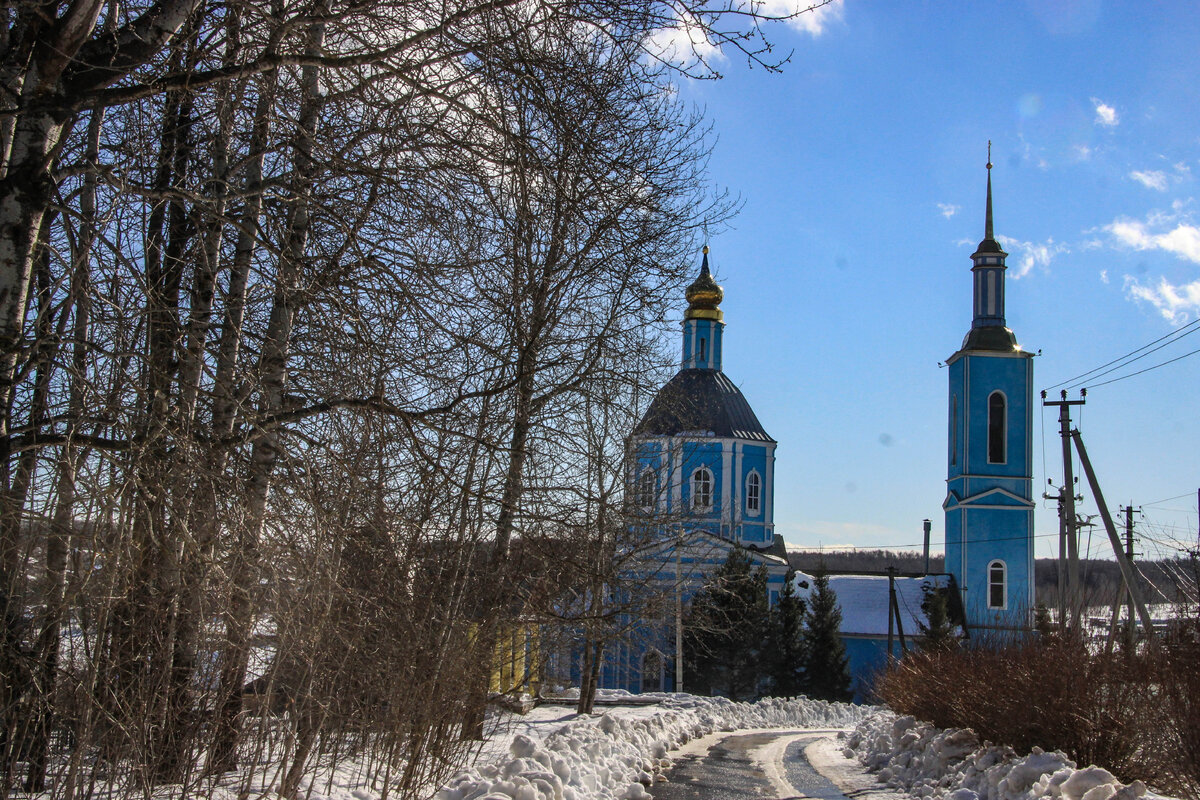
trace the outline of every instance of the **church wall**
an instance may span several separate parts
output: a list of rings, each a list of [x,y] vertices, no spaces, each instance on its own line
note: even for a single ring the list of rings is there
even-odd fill
[[[1033,546],[1032,473],[1032,359],[1026,354],[1017,355],[965,353],[951,359],[949,389],[948,495],[946,505],[946,569],[954,575],[960,589],[970,628],[1028,628],[1032,603]],[[1003,463],[988,463],[988,402],[995,390],[1003,391],[1007,406],[1006,456]],[[988,601],[988,568],[995,560],[1004,563],[1007,593],[1002,608],[991,608]]]
[[[1031,474],[1032,465],[1029,432],[1031,428],[1031,360],[1028,356],[968,355],[962,359],[965,363],[964,375],[968,388],[965,394],[965,441],[967,460],[973,474],[983,474],[1027,479]],[[1008,406],[1007,458],[1003,464],[988,463],[988,403],[992,392],[998,390],[1004,393]],[[1014,484],[1010,490],[1028,498],[1030,489],[1028,483]]]
[[[968,508],[963,511],[969,538],[965,545],[966,563],[960,586],[969,624],[973,628],[1025,628],[1031,623],[1033,602],[1032,565],[1032,510],[1009,508]],[[995,561],[1003,562],[1006,572],[1006,595],[1002,609],[988,608],[988,567]]]
[[[737,499],[736,528],[739,539],[745,543],[760,546],[771,544],[772,527],[767,522],[769,515],[769,480],[770,474],[767,468],[768,459],[772,457],[773,446],[744,443],[737,443],[736,485],[734,494]],[[759,483],[759,507],[757,513],[752,513],[747,506],[747,488],[751,474],[758,476]]]

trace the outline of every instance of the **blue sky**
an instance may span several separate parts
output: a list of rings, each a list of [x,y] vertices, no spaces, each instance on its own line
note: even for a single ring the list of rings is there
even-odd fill
[[[902,546],[921,542],[921,519],[932,518],[935,549],[942,543],[946,436],[946,373],[938,365],[957,349],[970,323],[970,255],[983,233],[986,147],[993,140],[995,231],[1009,253],[1007,320],[1024,348],[1035,352],[1035,391],[1078,375],[1186,326],[1200,314],[1200,13],[1189,3],[1044,2],[862,2],[847,0],[802,23],[770,28],[778,52],[794,51],[781,75],[750,67],[733,53],[716,57],[723,81],[683,81],[679,95],[704,111],[716,136],[711,178],[745,203],[732,229],[713,235],[711,260],[726,292],[725,371],[739,384],[778,446],[775,488],[777,530],[794,546]],[[1133,378],[1090,390],[1079,425],[1109,505],[1142,505],[1140,553],[1174,552],[1160,542],[1196,540],[1200,461],[1200,354]],[[1062,477],[1055,409],[1037,410],[1034,434],[1034,493]],[[1058,544],[1055,507],[1040,502],[1035,521],[1039,555],[1052,556]],[[1094,384],[1200,348],[1200,335],[1191,335]],[[1104,533],[1096,528],[1090,550],[1106,553]],[[1083,487],[1085,513],[1096,513],[1091,490]]]

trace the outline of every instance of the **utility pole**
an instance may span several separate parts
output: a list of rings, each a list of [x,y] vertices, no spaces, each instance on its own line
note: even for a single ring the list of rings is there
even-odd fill
[[[1074,430],[1071,434],[1083,468],[1102,519],[1112,547],[1135,608],[1143,625],[1146,640],[1151,640],[1155,637],[1152,619],[1145,605],[1141,600],[1136,589],[1132,564],[1127,560],[1111,516],[1081,437],[1079,430]]]
[[[1057,618],[1059,629],[1065,631],[1067,618],[1066,543],[1066,529],[1064,504],[1066,491],[1065,487],[1059,489],[1058,494],[1052,495],[1045,492],[1041,495],[1044,499],[1057,501],[1059,521],[1059,547],[1057,565]]]
[[[924,573],[928,576],[930,569],[930,545],[931,523],[930,519],[923,519],[924,543]]]
[[[1060,547],[1059,562],[1060,628],[1066,630],[1068,623],[1066,614],[1068,604],[1070,613],[1070,627],[1078,631],[1081,608],[1081,593],[1073,469],[1071,450],[1070,406],[1086,404],[1086,392],[1084,388],[1079,400],[1067,400],[1067,392],[1063,389],[1060,401],[1048,401],[1044,389],[1041,394],[1044,406],[1058,406],[1064,470],[1064,485],[1059,494]],[[1066,590],[1063,586],[1064,560],[1067,574]]]
[[[678,532],[675,550],[675,670],[675,692],[683,693],[684,665],[682,619],[681,557],[680,552],[683,542],[681,527]]]
[[[1133,541],[1133,530],[1134,526],[1133,517],[1134,510],[1131,503],[1123,509],[1125,516],[1125,551],[1126,557],[1132,566],[1134,560]],[[1132,596],[1127,590],[1126,595],[1127,614],[1125,635],[1127,647],[1131,649],[1134,643],[1135,628],[1134,623],[1134,612]]]
[[[889,566],[886,570],[888,575],[889,585],[888,612],[887,651],[887,656],[886,663],[890,667],[894,660],[893,648],[894,636],[895,607],[894,598],[895,590],[894,585],[895,567]]]

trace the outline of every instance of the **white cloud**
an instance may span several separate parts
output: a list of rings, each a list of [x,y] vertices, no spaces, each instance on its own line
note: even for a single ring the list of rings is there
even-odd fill
[[[1129,173],[1129,177],[1134,180],[1140,183],[1147,188],[1153,189],[1162,192],[1168,188],[1168,176],[1163,172],[1159,170],[1152,170],[1140,171],[1136,170]]]
[[[1160,227],[1167,219],[1161,214],[1152,214],[1147,222],[1123,218],[1119,218],[1104,228],[1121,244],[1139,250],[1162,250],[1185,260],[1200,264],[1200,227],[1186,222],[1175,222],[1173,228],[1159,232],[1154,231],[1154,227]]]
[[[1114,107],[1106,104],[1097,98],[1091,98],[1096,113],[1095,124],[1111,127],[1115,126],[1119,124],[1119,117],[1117,112]]]
[[[1168,253],[1184,261],[1200,265],[1200,227],[1181,211],[1188,204],[1177,200],[1173,205],[1174,214],[1151,212],[1144,221],[1127,218],[1118,218],[1104,228],[1119,245],[1142,251],[1156,250]],[[1161,276],[1156,282],[1144,283],[1137,277],[1124,275],[1124,288],[1127,295],[1136,301],[1150,304],[1166,319],[1177,325],[1186,322],[1189,318],[1200,317],[1200,279],[1178,283]]]
[[[703,62],[726,61],[725,55],[718,44],[711,41],[699,19],[685,11],[677,11],[673,25],[656,30],[647,38],[647,48],[653,56],[667,63],[686,68],[697,66]],[[809,0],[760,0],[755,6],[755,12],[765,16],[785,19],[790,26],[814,37],[821,35],[830,22],[843,19],[844,0],[832,0],[828,2]]]
[[[1100,279],[1102,283],[1107,284],[1110,282],[1107,269],[1105,269],[1100,271]]]
[[[1073,149],[1076,155],[1079,160],[1088,160],[1094,152],[1092,148],[1085,144],[1074,145]]]
[[[1200,316],[1200,279],[1184,284],[1173,284],[1164,277],[1160,277],[1157,285],[1144,285],[1134,277],[1126,275],[1123,280],[1127,294],[1135,300],[1148,303],[1156,308],[1163,317],[1175,325],[1181,325],[1187,322],[1190,318]]]
[[[1016,260],[1015,269],[1009,273],[1013,279],[1019,279],[1030,273],[1036,265],[1046,270],[1056,255],[1070,252],[1070,247],[1056,242],[1051,238],[1042,243],[1025,242],[1002,236],[997,236],[998,241]]]
[[[950,219],[960,210],[960,206],[952,204],[936,203],[943,217]]]
[[[788,20],[788,24],[795,29],[815,37],[820,36],[830,22],[840,21],[843,17],[844,5],[843,0],[834,0],[825,4],[820,4],[807,0],[764,0],[761,8],[764,13],[783,16],[799,12]]]
[[[675,24],[670,27],[658,29],[647,39],[647,49],[657,58],[667,63],[685,67],[694,65],[699,61],[725,60],[721,49],[709,39],[703,25],[692,15],[685,12],[676,15]]]

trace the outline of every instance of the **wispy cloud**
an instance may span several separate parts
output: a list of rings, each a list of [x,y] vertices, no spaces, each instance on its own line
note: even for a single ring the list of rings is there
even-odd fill
[[[1100,279],[1102,283],[1107,284],[1111,283],[1110,282],[1107,268],[1100,271]]]
[[[954,204],[936,203],[942,216],[948,219],[952,218],[960,210],[960,206]]]
[[[693,67],[706,62],[719,62],[727,60],[721,47],[709,37],[708,31],[700,19],[685,9],[676,12],[673,24],[656,30],[646,40],[647,48],[653,56],[667,63],[685,67]],[[760,0],[755,7],[755,12],[764,16],[785,19],[790,26],[814,37],[820,36],[831,22],[843,19],[844,0],[825,2],[818,0]]]
[[[1161,250],[1200,265],[1200,227],[1188,222],[1178,221],[1168,230],[1155,230],[1161,226],[1154,224],[1162,219],[1153,217],[1147,222],[1125,218],[1119,218],[1104,228],[1122,245],[1138,250]]]
[[[1008,275],[1014,279],[1019,279],[1027,275],[1037,266],[1047,270],[1055,256],[1070,252],[1070,248],[1064,244],[1055,242],[1052,237],[1041,243],[1020,241],[1009,237],[997,236],[1000,243],[1012,256],[1017,262],[1009,267],[1012,271]]]
[[[1173,206],[1174,213],[1153,212],[1144,220],[1121,217],[1103,228],[1118,245],[1141,251],[1162,251],[1184,261],[1200,265],[1200,229],[1182,209],[1186,208],[1186,203],[1176,202]],[[1176,282],[1161,275],[1156,281],[1144,282],[1136,276],[1124,275],[1123,285],[1126,294],[1136,301],[1150,304],[1166,319],[1177,325],[1200,315],[1200,279]]]
[[[1137,301],[1146,302],[1158,310],[1163,317],[1175,325],[1182,325],[1192,318],[1200,316],[1200,279],[1184,284],[1173,284],[1164,277],[1160,277],[1157,283],[1152,285],[1143,284],[1132,276],[1126,275],[1124,279],[1124,287],[1127,294]]]
[[[1158,170],[1147,170],[1143,171],[1135,170],[1130,172],[1129,177],[1134,180],[1140,183],[1147,188],[1156,190],[1164,193],[1168,187],[1168,177],[1165,172]]]
[[[1119,124],[1119,115],[1114,107],[1105,103],[1097,98],[1093,97],[1091,99],[1096,113],[1095,124],[1110,127],[1115,126]]]
[[[1085,144],[1079,144],[1072,146],[1078,160],[1085,161],[1091,158],[1094,151],[1091,147]]]
[[[788,20],[788,24],[795,29],[815,37],[820,36],[831,22],[840,21],[843,17],[844,5],[843,0],[838,0],[822,5],[805,0],[765,0],[761,8],[767,14],[787,15],[799,11],[797,15]]]
[[[720,47],[709,39],[705,28],[698,19],[685,11],[677,14],[673,25],[656,30],[647,40],[647,48],[653,56],[667,63],[683,66],[690,66],[700,62],[719,61],[724,59]]]

